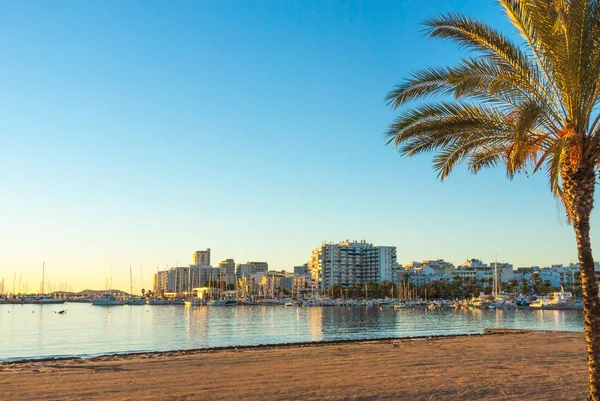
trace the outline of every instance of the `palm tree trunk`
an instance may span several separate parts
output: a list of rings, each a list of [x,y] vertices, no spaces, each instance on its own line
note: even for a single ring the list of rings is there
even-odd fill
[[[580,168],[572,174],[563,175],[563,183],[567,212],[572,222],[576,236],[582,284],[584,313],[584,328],[586,336],[586,345],[588,357],[588,377],[590,389],[589,400],[600,401],[600,301],[598,287],[594,267],[590,237],[590,217],[593,207],[595,183],[595,170],[592,166],[587,168]]]

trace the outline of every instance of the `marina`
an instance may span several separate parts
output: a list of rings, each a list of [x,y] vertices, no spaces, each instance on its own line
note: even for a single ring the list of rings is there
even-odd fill
[[[443,309],[352,306],[336,307],[287,307],[283,305],[240,305],[227,307],[172,305],[122,305],[98,307],[88,303],[67,303],[63,305],[0,304],[0,362],[24,359],[67,357],[89,357],[107,354],[177,350],[232,346],[405,337],[454,335],[459,334],[481,334],[485,328],[505,328],[583,332],[583,312],[579,310],[487,309]]]

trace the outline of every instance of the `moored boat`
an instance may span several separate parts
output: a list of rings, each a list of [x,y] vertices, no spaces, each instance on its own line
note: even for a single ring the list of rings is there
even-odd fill
[[[89,303],[91,302],[91,298],[87,296],[83,296],[79,297],[73,297],[67,298],[67,301],[65,302],[72,303]]]
[[[130,297],[132,298],[128,298],[123,301],[123,304],[128,305],[144,305],[146,304],[146,300],[144,298]]]
[[[20,302],[20,303],[25,304],[62,304],[66,302],[66,299],[62,298],[55,298],[45,295],[40,295],[42,296],[23,297]]]
[[[169,303],[169,301],[165,299],[158,298],[152,297],[147,300],[147,304],[152,305],[168,305]]]
[[[112,306],[121,305],[121,301],[117,299],[114,295],[110,294],[103,294],[100,296],[96,297],[92,299],[92,304],[98,306]]]
[[[227,304],[226,300],[224,299],[214,299],[216,300],[211,300],[207,302],[207,305],[210,306],[226,306]]]

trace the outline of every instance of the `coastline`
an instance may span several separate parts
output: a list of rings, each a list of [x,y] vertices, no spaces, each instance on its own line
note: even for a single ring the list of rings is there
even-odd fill
[[[355,339],[326,340],[248,345],[243,345],[221,346],[201,348],[179,349],[159,351],[122,352],[105,354],[92,356],[67,356],[51,357],[31,358],[8,361],[0,361],[0,373],[6,365],[32,364],[35,363],[81,361],[87,361],[91,362],[112,360],[129,359],[133,357],[163,357],[212,353],[223,351],[237,351],[292,348],[304,348],[325,346],[332,345],[340,345],[352,343],[371,343],[419,339],[432,339],[462,337],[489,335],[514,334],[519,334],[536,330],[506,329],[484,329],[483,333],[458,334],[440,335],[429,335],[406,337],[359,338]],[[559,333],[562,331],[549,331]],[[504,333],[504,331],[510,331],[510,333]],[[495,330],[503,331],[496,333]]]
[[[8,361],[0,361],[0,373],[4,370],[6,366],[11,365],[28,364],[52,362],[87,361],[91,362],[112,360],[127,359],[134,357],[163,357],[200,354],[211,353],[223,351],[241,351],[259,349],[274,349],[318,347],[332,345],[341,345],[351,343],[374,343],[406,340],[427,339],[436,339],[490,335],[523,334],[542,331],[556,333],[571,333],[567,331],[544,330],[483,328],[483,333],[474,333],[439,335],[428,335],[404,337],[363,338],[296,342],[265,344],[221,346],[201,348],[179,349],[160,351],[151,351],[129,352],[110,353],[92,356],[69,356],[51,357],[31,358]]]
[[[228,400],[233,399],[275,400],[279,399],[382,400],[389,399],[426,400],[433,399],[456,400],[546,400],[551,399],[576,400],[585,398],[587,386],[587,371],[584,334],[576,332],[513,330],[492,330],[484,334],[339,341],[218,348],[176,351],[108,355],[90,358],[72,358],[10,362],[0,365],[0,382],[5,390],[3,396],[7,400],[43,399],[148,399],[159,398]]]

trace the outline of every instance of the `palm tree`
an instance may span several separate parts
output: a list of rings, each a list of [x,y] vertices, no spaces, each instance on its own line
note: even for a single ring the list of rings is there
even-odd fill
[[[516,42],[482,22],[455,13],[436,17],[425,22],[428,37],[448,39],[462,48],[476,52],[453,67],[428,68],[415,73],[389,93],[387,99],[394,109],[414,100],[428,99],[413,108],[405,109],[391,125],[387,134],[389,142],[407,157],[435,150],[434,167],[443,181],[457,164],[464,162],[473,174],[484,168],[504,164],[509,178],[519,173],[532,174],[542,169],[548,176],[551,191],[565,208],[567,219],[574,227],[581,274],[589,371],[590,399],[600,401],[600,307],[590,240],[590,215],[593,208],[595,183],[600,156],[600,28],[600,0],[498,0],[505,15],[520,36]]]

